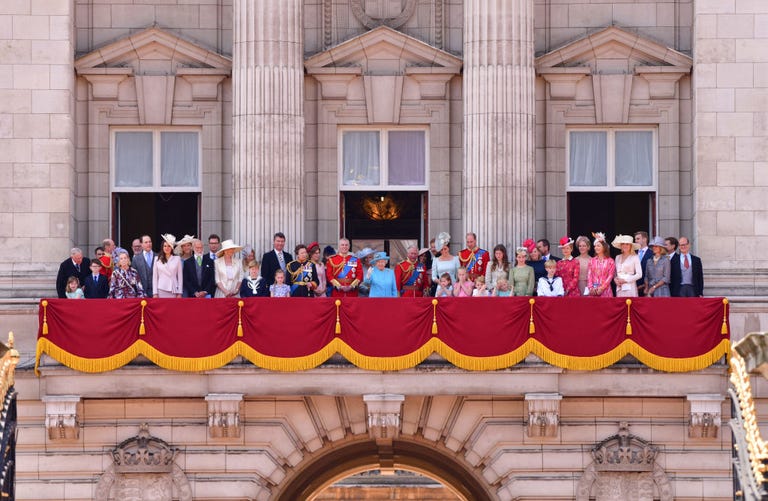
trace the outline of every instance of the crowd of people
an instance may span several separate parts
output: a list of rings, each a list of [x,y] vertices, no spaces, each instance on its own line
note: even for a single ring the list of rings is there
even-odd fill
[[[392,266],[387,252],[367,248],[352,254],[348,238],[339,239],[337,251],[328,245],[322,250],[317,242],[296,245],[293,256],[285,250],[286,236],[279,232],[273,235],[273,248],[256,261],[253,247],[242,246],[213,234],[208,237],[208,252],[204,251],[204,241],[188,235],[177,241],[175,235],[163,234],[159,253],[154,252],[151,236],[145,234],[132,242],[132,255],[107,238],[96,248],[94,259],[86,258],[80,248],[73,248],[68,259],[61,263],[57,277],[57,293],[59,298],[119,298],[142,297],[175,298],[274,297],[479,297],[490,296],[693,297],[703,296],[703,274],[701,258],[690,254],[690,240],[685,237],[649,238],[647,232],[639,231],[631,235],[617,235],[609,244],[604,233],[593,233],[591,239],[585,236],[561,238],[558,246],[563,258],[551,255],[549,241],[528,239],[515,249],[512,263],[505,244],[497,244],[490,253],[478,246],[476,233],[466,233],[464,249],[451,255],[449,233],[439,233],[426,248],[408,247],[406,258]],[[614,258],[609,254],[611,246],[621,252]]]

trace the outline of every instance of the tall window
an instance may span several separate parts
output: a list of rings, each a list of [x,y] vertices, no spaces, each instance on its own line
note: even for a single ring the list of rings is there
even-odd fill
[[[376,129],[342,130],[340,134],[341,163],[340,174],[340,183],[342,190],[423,190],[427,188],[427,134],[425,130],[399,129]]]
[[[201,156],[200,135],[198,130],[173,128],[174,129],[113,129],[112,140],[112,190],[121,192],[140,191],[170,191],[174,192],[193,191],[200,191],[201,183]]]
[[[567,149],[568,166],[567,170],[569,191],[655,191],[657,183],[656,129],[634,129],[612,128],[610,129],[597,129],[569,130],[568,135]]]

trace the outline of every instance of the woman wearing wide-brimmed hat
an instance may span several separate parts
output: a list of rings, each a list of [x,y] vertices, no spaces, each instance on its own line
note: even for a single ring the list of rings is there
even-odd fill
[[[612,246],[622,251],[615,259],[616,273],[614,281],[616,285],[616,297],[638,297],[637,281],[642,279],[642,266],[639,258],[636,252],[639,246],[631,235],[617,235],[612,242]]]
[[[375,250],[369,247],[364,247],[362,250],[358,251],[355,255],[361,263],[363,272],[363,278],[367,277],[372,269],[372,257],[376,252]],[[357,289],[358,291],[358,297],[369,297],[369,285],[363,280],[359,285]]]
[[[234,297],[239,297],[239,291],[243,275],[243,270],[240,258],[236,256],[244,247],[236,245],[230,238],[221,243],[221,248],[216,254],[217,258],[214,262],[216,287],[215,298]]]
[[[374,265],[366,276],[365,283],[370,286],[369,297],[398,297],[395,274],[393,270],[385,267],[390,258],[385,252],[376,252],[373,256],[372,261]]]
[[[161,251],[155,261],[153,268],[153,286],[155,290],[155,297],[164,298],[177,298],[181,297],[183,290],[183,271],[181,258],[173,253],[176,245],[176,239],[174,235],[170,234],[161,235],[163,242],[161,247]]]
[[[646,295],[650,297],[667,297],[671,296],[669,285],[671,273],[671,267],[670,260],[664,256],[667,252],[664,239],[657,235],[649,244],[654,256],[646,262],[645,287]]]

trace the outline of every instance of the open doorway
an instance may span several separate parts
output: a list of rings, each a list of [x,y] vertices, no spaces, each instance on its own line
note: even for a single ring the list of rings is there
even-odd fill
[[[328,486],[313,497],[312,501],[364,500],[369,501],[415,500],[426,501],[463,501],[457,494],[440,482],[420,473],[404,470],[387,470],[373,469],[348,476]]]
[[[113,226],[117,244],[130,250],[132,240],[143,234],[147,234],[151,236],[154,242],[158,242],[162,233],[171,233],[179,239],[185,234],[199,236],[200,194],[187,192],[177,193],[113,193]]]
[[[396,263],[405,259],[408,245],[422,246],[425,239],[427,228],[426,192],[404,191],[375,192],[371,191],[349,191],[341,193],[341,224],[342,234],[350,239],[354,251],[367,247],[386,252],[391,256],[390,263]]]
[[[609,243],[617,233],[633,235],[636,231],[646,231],[651,235],[656,235],[655,193],[651,192],[569,192],[568,197],[568,234],[575,238],[580,235],[591,237],[592,232],[601,231],[605,233]]]

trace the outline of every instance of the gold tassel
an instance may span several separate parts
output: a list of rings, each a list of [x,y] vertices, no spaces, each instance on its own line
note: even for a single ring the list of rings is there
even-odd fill
[[[631,306],[632,302],[630,298],[626,300],[627,310],[627,322],[625,331],[626,335],[632,335],[631,316]]]
[[[243,330],[241,314],[244,303],[241,299],[238,302],[238,320],[237,337],[243,337]]]
[[[335,334],[340,334],[341,332],[340,316],[339,314],[341,302],[339,299],[335,300],[336,312],[336,317]]]
[[[140,304],[141,304],[141,321],[139,331],[139,335],[145,335],[146,333],[145,325],[144,320],[144,310],[147,304],[147,300],[142,300]]]
[[[535,326],[533,316],[533,305],[535,304],[535,300],[532,298],[530,299],[529,300],[530,310],[529,327],[529,331],[528,331],[531,335],[535,333]]]
[[[436,307],[438,303],[437,299],[433,299],[432,301],[433,309],[433,321],[432,328],[431,332],[433,336],[438,334],[438,328],[436,318]]]
[[[47,300],[43,300],[41,304],[42,304],[43,308],[43,318],[42,333],[43,335],[47,335],[49,331],[48,332],[47,315],[47,310],[48,302]]]
[[[727,335],[728,333],[727,320],[727,306],[729,302],[727,298],[723,298],[722,302],[723,304],[723,319],[721,329],[721,334],[723,335]]]

